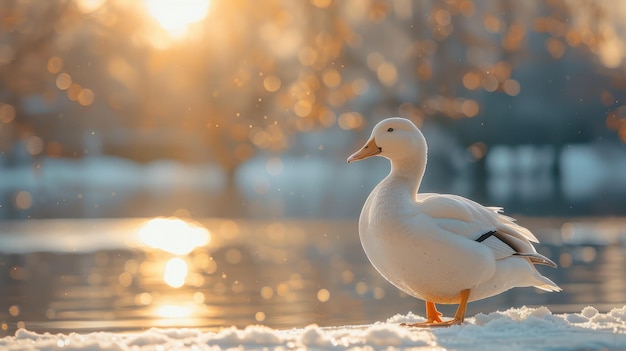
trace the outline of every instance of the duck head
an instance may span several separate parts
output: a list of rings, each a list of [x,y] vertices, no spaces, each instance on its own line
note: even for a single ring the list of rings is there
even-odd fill
[[[380,122],[375,126],[369,139],[362,148],[350,156],[347,160],[348,163],[365,159],[374,156],[381,156],[393,161],[399,161],[409,158],[415,158],[421,156],[425,159],[427,150],[426,140],[421,132],[410,120],[397,117],[386,119]]]

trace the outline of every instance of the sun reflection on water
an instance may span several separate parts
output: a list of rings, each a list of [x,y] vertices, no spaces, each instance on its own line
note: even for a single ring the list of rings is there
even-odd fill
[[[186,255],[198,247],[206,246],[210,241],[210,234],[207,229],[197,224],[176,218],[155,218],[146,222],[138,231],[138,236],[142,242],[152,248],[159,249],[177,255]]]
[[[176,304],[178,305],[163,305],[158,307],[155,312],[159,317],[166,318],[180,318],[189,317],[193,314],[193,310],[191,306],[186,305],[182,305]]]
[[[188,267],[186,262],[181,258],[176,257],[169,260],[165,267],[165,271],[163,276],[165,283],[174,288],[179,288],[184,285],[188,272]]]

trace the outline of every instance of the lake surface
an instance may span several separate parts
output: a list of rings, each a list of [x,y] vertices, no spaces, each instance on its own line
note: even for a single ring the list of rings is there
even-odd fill
[[[0,222],[0,337],[13,334],[18,327],[40,332],[138,331],[149,328],[189,327],[215,331],[223,327],[262,324],[275,328],[301,327],[314,323],[323,326],[370,323],[385,320],[397,313],[406,314],[409,310],[424,316],[423,302],[403,294],[380,277],[367,260],[359,243],[356,221],[260,221],[209,219],[195,221],[172,218],[139,219],[65,219]],[[520,288],[468,305],[468,316],[513,307],[546,305],[554,312],[577,312],[589,304],[604,312],[626,304],[626,219],[573,219],[524,218],[519,223],[532,229],[543,243],[537,249],[561,265],[557,270],[544,267],[538,268],[565,290],[560,293],[544,293],[533,288]],[[457,306],[440,306],[446,316],[452,316]]]

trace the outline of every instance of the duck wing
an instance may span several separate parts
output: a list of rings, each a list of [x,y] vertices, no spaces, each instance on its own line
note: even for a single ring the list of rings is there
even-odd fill
[[[416,204],[419,208],[419,212],[429,216],[441,229],[473,241],[481,242],[492,250],[497,260],[512,256],[522,256],[530,260],[534,264],[542,264],[556,267],[555,263],[542,255],[538,254],[532,243],[538,243],[537,238],[527,229],[515,223],[513,218],[501,214],[502,209],[498,207],[486,207],[466,198],[456,195],[444,194],[425,193],[416,195]]]

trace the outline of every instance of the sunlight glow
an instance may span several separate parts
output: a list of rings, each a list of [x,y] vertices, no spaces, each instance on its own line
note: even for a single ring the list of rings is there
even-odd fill
[[[204,246],[208,244],[210,240],[210,234],[207,229],[199,225],[176,218],[155,218],[146,222],[139,230],[138,234],[139,238],[142,242],[150,247],[162,250],[177,255],[184,255],[188,254],[196,248]]]
[[[182,318],[191,316],[193,312],[192,308],[190,306],[172,305],[164,305],[156,308],[156,314],[163,318]]]
[[[187,263],[183,259],[179,258],[171,258],[167,263],[165,268],[164,277],[164,281],[170,286],[174,288],[178,288],[184,285],[188,272]]]
[[[182,38],[187,32],[191,24],[198,22],[204,19],[208,12],[210,4],[210,0],[144,0],[148,13],[158,22],[161,27],[167,31],[169,35],[175,38]]]
[[[95,11],[105,5],[106,0],[81,0],[77,2],[79,7],[83,12],[90,12]]]

